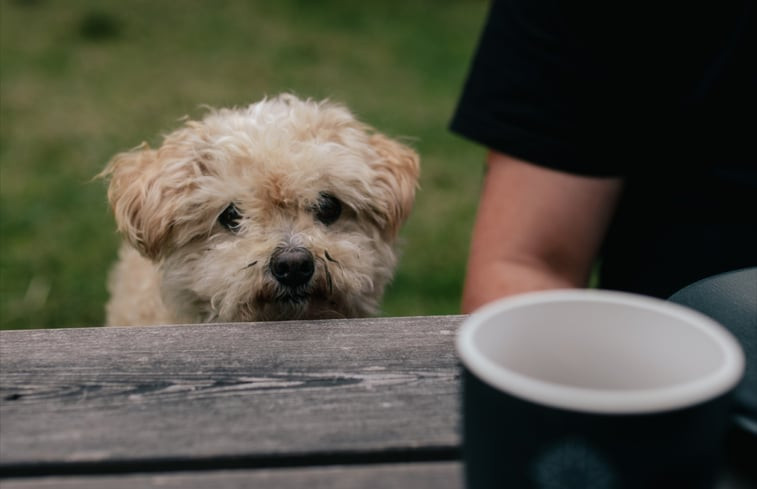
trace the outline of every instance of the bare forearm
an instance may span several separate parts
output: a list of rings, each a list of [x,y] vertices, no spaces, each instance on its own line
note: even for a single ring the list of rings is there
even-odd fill
[[[486,303],[504,296],[536,290],[586,286],[594,259],[621,187],[619,179],[579,177],[544,169],[504,155],[493,153],[489,157],[489,165],[474,228],[462,303],[463,312],[469,312]]]
[[[469,313],[485,304],[503,297],[532,291],[563,288],[572,288],[584,286],[586,284],[571,281],[550,269],[538,266],[512,261],[501,260],[478,265],[470,265],[466,277],[461,306],[463,313]]]

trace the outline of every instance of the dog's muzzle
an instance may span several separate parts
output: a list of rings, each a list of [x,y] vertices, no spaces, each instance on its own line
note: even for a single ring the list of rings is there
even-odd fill
[[[282,285],[289,287],[296,287],[304,285],[308,283],[314,274],[315,266],[313,255],[307,249],[300,247],[293,248],[277,248],[273,253],[269,265],[270,272],[277,281]]]

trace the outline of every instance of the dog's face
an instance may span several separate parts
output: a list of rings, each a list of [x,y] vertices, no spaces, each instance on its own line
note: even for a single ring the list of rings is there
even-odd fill
[[[192,121],[166,137],[160,149],[142,148],[116,156],[104,172],[110,179],[108,195],[120,231],[131,244],[161,268],[163,301],[186,321],[249,321],[363,316],[373,314],[396,265],[395,239],[411,208],[420,168],[416,152],[357,121],[346,108],[326,102],[302,101],[288,94],[241,109],[226,109],[210,112],[202,121]]]

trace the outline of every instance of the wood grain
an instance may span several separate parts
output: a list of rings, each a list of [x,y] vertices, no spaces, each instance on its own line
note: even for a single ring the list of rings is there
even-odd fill
[[[131,470],[143,465],[149,470],[172,464],[175,469],[216,460],[231,466],[284,466],[287,456],[296,461],[321,456],[333,464],[342,454],[387,461],[409,452],[409,460],[424,461],[424,449],[434,458],[453,458],[459,446],[458,367],[454,350],[454,334],[463,316],[326,321],[21,331],[0,332],[0,474],[7,476],[52,473],[98,472],[100,466],[112,471]]]
[[[462,489],[462,464],[454,462],[438,463],[379,465],[355,467],[345,466],[304,468],[285,470],[273,469],[257,470],[216,471],[196,473],[185,473],[137,474],[121,476],[61,477],[10,480],[3,483],[3,489],[131,489],[135,488],[216,489],[270,488],[283,489],[386,489],[401,488],[424,489]]]

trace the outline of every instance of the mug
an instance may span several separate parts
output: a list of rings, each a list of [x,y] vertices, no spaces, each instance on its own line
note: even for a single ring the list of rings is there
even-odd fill
[[[730,421],[730,393],[744,373],[744,355],[738,343],[725,328],[699,312],[658,299],[621,292],[571,289],[529,293],[503,299],[481,308],[466,319],[458,333],[456,346],[463,370],[463,452],[466,486],[471,489],[498,488],[550,489],[707,488],[714,486],[720,466],[722,446]]]

